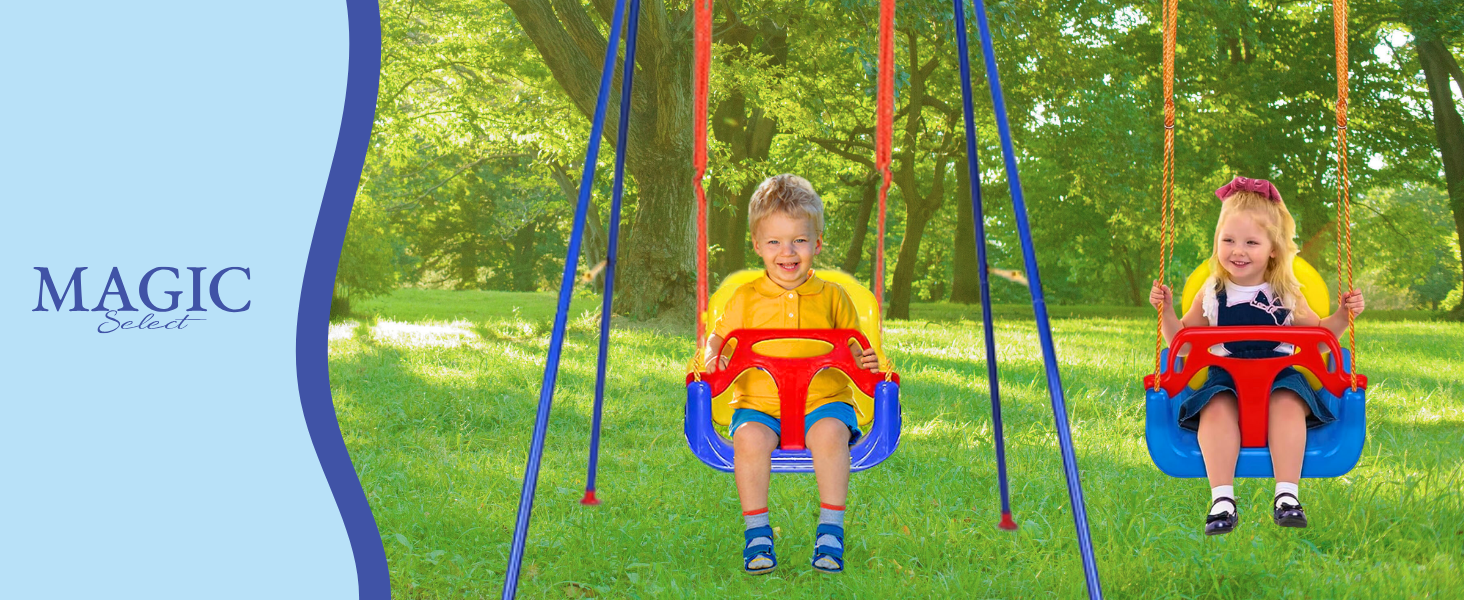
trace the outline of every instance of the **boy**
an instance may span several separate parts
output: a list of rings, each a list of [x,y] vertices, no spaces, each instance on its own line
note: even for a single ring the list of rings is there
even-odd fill
[[[749,226],[755,250],[764,261],[765,276],[738,289],[728,303],[707,344],[706,367],[709,372],[727,366],[728,357],[714,360],[725,336],[737,328],[857,329],[858,320],[854,303],[839,285],[823,282],[812,273],[812,258],[822,251],[823,213],[822,202],[807,180],[789,173],[766,179],[753,194],[749,207]],[[810,384],[806,406],[805,441],[812,455],[821,503],[812,567],[822,572],[838,573],[843,571],[843,519],[850,467],[849,447],[861,436],[852,402],[852,391],[841,374],[826,370],[817,374]],[[744,374],[734,388],[734,412],[730,427],[735,455],[735,478],[745,522],[744,570],[752,575],[770,572],[777,566],[767,508],[772,452],[779,446],[779,397],[770,377],[758,369]],[[861,368],[877,371],[878,359],[874,351],[851,346]]]

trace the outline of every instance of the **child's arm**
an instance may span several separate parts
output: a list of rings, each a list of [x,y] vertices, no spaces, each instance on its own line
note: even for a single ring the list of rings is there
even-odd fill
[[[1361,291],[1354,290],[1343,294],[1340,309],[1324,319],[1317,319],[1320,325],[1330,330],[1339,338],[1348,327],[1349,323],[1348,312],[1355,319],[1365,310],[1365,302]],[[1316,319],[1316,315],[1312,312],[1312,318]]]
[[[1208,325],[1208,321],[1203,315],[1202,303],[1204,294],[1197,294],[1194,300],[1182,318],[1176,317],[1173,307],[1173,293],[1171,289],[1156,280],[1151,288],[1150,303],[1159,311],[1161,318],[1161,328],[1166,344],[1170,344],[1174,336],[1183,328]]]
[[[729,357],[724,355],[718,355],[723,343],[723,338],[713,333],[709,338],[705,348],[703,360],[704,371],[709,372],[715,372],[724,368],[729,364]]]

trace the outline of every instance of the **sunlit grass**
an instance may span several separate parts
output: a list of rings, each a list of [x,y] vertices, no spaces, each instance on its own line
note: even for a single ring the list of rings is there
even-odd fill
[[[818,505],[812,476],[775,477],[770,505],[782,566],[773,574],[753,579],[740,573],[741,521],[731,478],[701,465],[686,449],[681,427],[684,367],[692,346],[690,324],[674,330],[617,322],[611,338],[598,507],[581,507],[598,342],[595,299],[573,305],[519,597],[1033,598],[1083,596],[1083,579],[1035,327],[1027,306],[998,306],[997,343],[1016,532],[996,530],[999,505],[979,306],[916,305],[912,320],[888,323],[884,340],[903,378],[904,433],[899,451],[885,464],[854,476],[849,504],[848,573],[832,578],[807,567]],[[1241,526],[1230,536],[1208,539],[1200,533],[1209,493],[1203,481],[1170,479],[1153,468],[1144,445],[1141,377],[1153,368],[1154,323],[1151,310],[1054,307],[1052,321],[1101,576],[1111,598],[1448,598],[1464,594],[1464,356],[1464,324],[1363,318],[1359,332],[1359,365],[1370,378],[1368,440],[1360,466],[1343,478],[1303,481],[1301,496],[1313,524],[1307,530],[1281,530],[1269,522],[1270,480],[1240,482]],[[362,315],[331,326],[331,384],[341,427],[386,544],[394,598],[496,598],[501,586],[555,309],[551,295],[407,290],[357,307]]]

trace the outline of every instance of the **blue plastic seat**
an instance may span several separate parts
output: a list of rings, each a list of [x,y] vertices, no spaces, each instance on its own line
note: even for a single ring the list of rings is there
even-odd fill
[[[734,465],[734,451],[731,443],[717,428],[712,419],[711,395],[710,386],[704,381],[695,381],[687,384],[687,400],[684,417],[684,431],[691,450],[702,462],[715,469],[732,473]],[[890,456],[898,446],[901,424],[898,383],[882,382],[876,385],[873,420],[869,431],[851,448],[851,471],[862,471],[878,464]],[[772,454],[772,473],[813,473],[812,456],[808,450],[789,451],[777,449]]]
[[[1359,461],[1366,435],[1365,388],[1346,389],[1339,398],[1324,388],[1317,390],[1319,398],[1333,408],[1338,421],[1308,431],[1302,477],[1315,478],[1340,476],[1350,471]],[[1147,389],[1146,408],[1146,437],[1149,453],[1156,466],[1164,473],[1173,477],[1197,478],[1206,476],[1206,471],[1195,433],[1182,429],[1178,424],[1179,407],[1195,391],[1187,387],[1181,393],[1171,396],[1162,390]],[[1269,448],[1241,448],[1234,476],[1246,478],[1269,478],[1274,476]],[[1351,371],[1351,357],[1346,349],[1340,349],[1345,370]],[[1161,353],[1161,372],[1168,372],[1168,348]],[[1329,370],[1335,370],[1335,363],[1329,360]]]

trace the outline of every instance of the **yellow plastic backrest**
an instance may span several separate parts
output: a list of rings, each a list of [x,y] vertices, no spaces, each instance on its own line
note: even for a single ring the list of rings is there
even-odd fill
[[[815,275],[826,282],[837,284],[844,289],[855,305],[861,330],[868,339],[879,357],[882,365],[887,365],[882,349],[880,314],[873,293],[851,275],[835,270],[818,270]],[[702,316],[709,335],[713,326],[738,288],[764,276],[764,270],[744,270],[727,275],[719,287],[709,298],[707,313]],[[724,393],[712,400],[713,422],[723,426],[730,425],[733,409],[731,405],[733,388],[729,387]],[[854,387],[854,400],[860,426],[867,431],[873,419],[873,399]],[[790,353],[801,354],[800,350],[792,349]]]
[[[1321,317],[1326,317],[1331,313],[1329,301],[1330,297],[1326,284],[1316,269],[1298,255],[1293,260],[1293,271],[1301,286],[1301,292],[1311,310]],[[1211,274],[1208,259],[1193,271],[1187,279],[1182,293],[1181,312],[1187,311]],[[1192,389],[1200,389],[1207,375],[1208,368],[1199,370],[1189,385]],[[1298,368],[1314,389],[1320,389],[1321,384],[1314,374],[1303,368]]]

